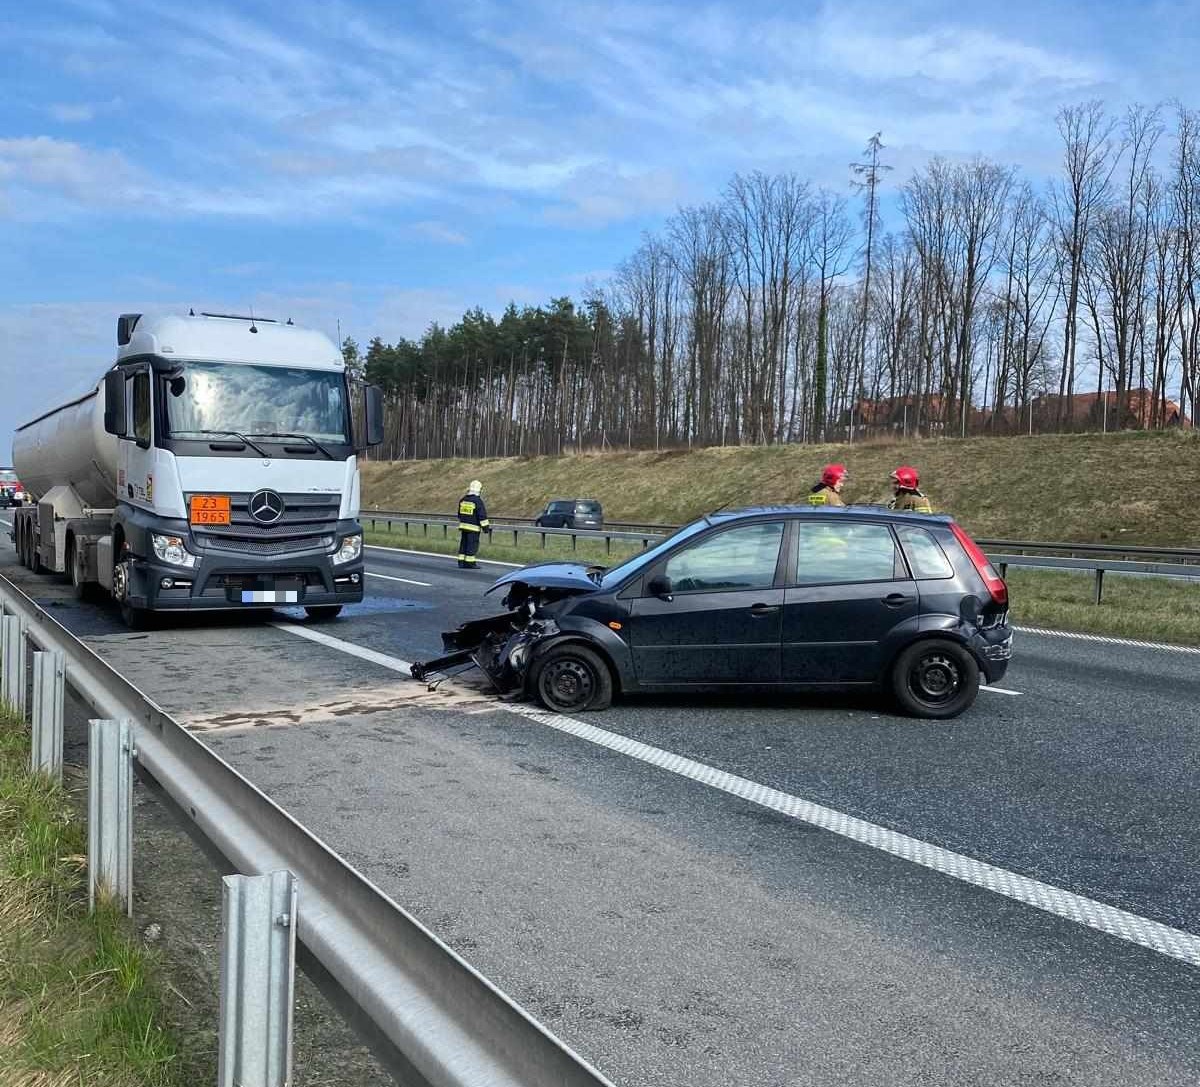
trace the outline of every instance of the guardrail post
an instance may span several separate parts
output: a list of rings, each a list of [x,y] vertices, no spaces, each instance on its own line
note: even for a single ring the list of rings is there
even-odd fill
[[[218,1087],[286,1087],[291,1082],[297,894],[297,880],[291,871],[280,870],[258,876],[231,875],[223,878],[223,925],[221,971]]]
[[[449,526],[448,523],[443,525],[443,531],[444,539],[448,539],[448,530]]]
[[[611,555],[612,537],[607,535],[605,536],[606,543],[606,554]]]
[[[60,651],[34,651],[33,659],[31,771],[45,773],[57,780],[61,780],[63,755],[63,735],[65,672],[64,654]]]
[[[1103,587],[1104,569],[1098,567],[1095,571],[1094,602],[1097,606],[1101,604]]]
[[[541,537],[541,547],[544,551],[546,548],[546,539],[547,535],[544,531],[540,533]]]
[[[109,894],[121,902],[127,914],[132,916],[132,796],[134,748],[130,721],[93,719],[89,721],[88,846],[89,910],[94,910],[98,891]]]
[[[577,551],[577,534],[572,533],[571,537],[572,541],[572,552]]]
[[[0,699],[24,718],[26,703],[25,630],[21,619],[14,615],[5,615],[0,622]]]
[[[999,570],[1000,576],[1003,580],[1007,580],[1008,574],[1008,562],[1003,562],[999,564]]]

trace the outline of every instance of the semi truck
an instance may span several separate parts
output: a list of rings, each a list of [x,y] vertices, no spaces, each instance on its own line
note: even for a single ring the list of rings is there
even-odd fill
[[[49,410],[15,431],[12,462],[32,500],[14,513],[11,536],[20,561],[35,572],[66,574],[79,597],[111,595],[131,630],[147,625],[156,613],[301,605],[312,620],[334,618],[345,604],[362,601],[365,580],[358,457],[383,439],[383,400],[380,388],[367,384],[354,397],[338,347],[322,333],[260,318],[210,313],[180,315],[124,314],[117,321],[117,359],[90,393]]]

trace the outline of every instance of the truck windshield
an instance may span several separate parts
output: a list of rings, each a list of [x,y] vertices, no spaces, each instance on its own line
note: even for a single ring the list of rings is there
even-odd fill
[[[192,362],[182,364],[182,370],[165,378],[168,432],[174,438],[187,439],[236,432],[250,436],[283,434],[304,436],[319,442],[346,444],[349,440],[345,381],[341,373],[280,366],[262,366],[228,363]]]

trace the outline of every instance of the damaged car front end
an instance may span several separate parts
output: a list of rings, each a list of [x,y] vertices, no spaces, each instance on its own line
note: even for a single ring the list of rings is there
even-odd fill
[[[520,570],[501,578],[487,592],[508,588],[502,603],[507,610],[502,614],[468,622],[442,634],[445,656],[412,664],[411,675],[424,683],[457,668],[475,664],[500,693],[524,692],[532,663],[542,650],[564,634],[557,621],[555,605],[570,598],[597,592],[597,577],[603,568],[556,563]]]

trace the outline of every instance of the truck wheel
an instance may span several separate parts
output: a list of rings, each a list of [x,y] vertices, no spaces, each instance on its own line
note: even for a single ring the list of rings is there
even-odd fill
[[[606,709],[611,703],[613,692],[613,680],[606,663],[596,652],[582,645],[568,644],[550,650],[534,664],[530,678],[530,686],[543,706],[550,710],[561,713],[574,713]]]
[[[77,600],[83,602],[91,599],[91,587],[84,579],[80,566],[76,542],[73,537],[68,543],[66,559],[74,597]]]
[[[41,562],[36,535],[33,526],[29,526],[26,535],[26,544],[28,560],[27,564],[29,569],[36,575],[45,575],[51,571]]]
[[[112,593],[119,606],[122,620],[127,629],[134,631],[150,629],[153,622],[153,613],[145,609],[134,607],[127,601],[130,577],[128,561],[120,561],[114,567]]]
[[[329,621],[335,619],[342,611],[342,605],[323,605],[319,606],[310,606],[305,608],[306,615],[311,620],[315,622]]]
[[[979,689],[979,667],[973,655],[959,643],[946,639],[925,639],[908,646],[897,658],[892,668],[891,683],[896,700],[904,711],[914,716],[931,719],[946,719],[958,716],[974,703]]]

